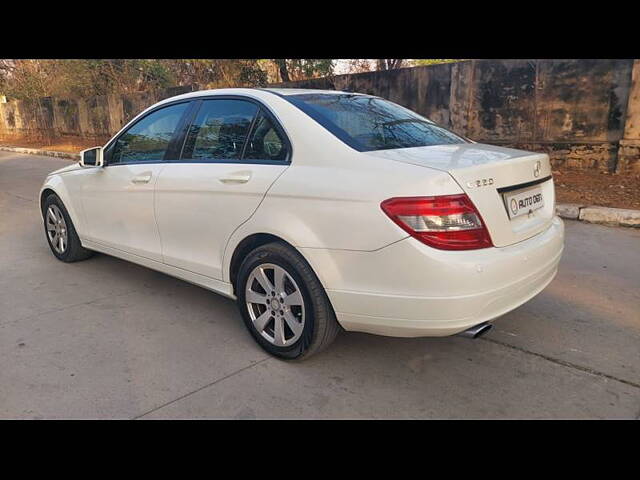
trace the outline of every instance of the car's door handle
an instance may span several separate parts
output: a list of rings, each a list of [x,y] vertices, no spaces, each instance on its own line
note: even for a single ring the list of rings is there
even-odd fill
[[[233,173],[219,177],[219,181],[226,184],[241,184],[246,183],[250,180],[251,176],[251,172],[237,172]]]
[[[151,180],[152,176],[150,172],[146,174],[142,174],[135,177],[131,180],[132,182],[137,184],[142,183],[147,183]]]

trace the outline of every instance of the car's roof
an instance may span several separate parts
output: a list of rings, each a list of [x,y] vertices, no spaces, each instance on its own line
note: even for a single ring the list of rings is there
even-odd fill
[[[166,98],[150,106],[135,117],[128,123],[131,123],[147,112],[160,106],[168,103],[195,98],[211,96],[232,95],[246,96],[260,99],[264,101],[268,101],[269,94],[280,96],[288,96],[308,94],[321,94],[334,95],[338,94],[349,95],[365,95],[357,93],[333,90],[311,89],[279,88],[221,88],[219,89],[210,89],[194,91]]]
[[[278,95],[284,96],[308,94],[347,94],[352,95],[355,93],[332,90],[310,89],[280,88],[223,88],[219,89],[211,89],[194,91],[164,99],[153,106],[174,101],[202,96],[227,95],[245,95],[254,96],[263,92],[269,92]]]
[[[285,88],[265,88],[261,90],[263,90],[286,96],[292,95],[315,94],[328,94],[332,95],[339,94],[353,94],[353,92],[347,92],[335,90],[311,89]]]

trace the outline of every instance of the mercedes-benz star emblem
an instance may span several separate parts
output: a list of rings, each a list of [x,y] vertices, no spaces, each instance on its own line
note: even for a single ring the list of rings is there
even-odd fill
[[[541,162],[539,161],[537,161],[535,165],[533,173],[534,173],[534,177],[539,177],[541,170]]]

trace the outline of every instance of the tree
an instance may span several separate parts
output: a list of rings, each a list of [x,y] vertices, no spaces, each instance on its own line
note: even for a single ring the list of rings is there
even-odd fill
[[[285,82],[301,80],[317,77],[327,76],[333,74],[334,63],[334,59],[272,59],[273,63],[277,66],[281,82]]]
[[[0,85],[1,93],[10,97],[22,99],[29,99],[47,96],[72,97],[86,97],[116,93],[131,93],[175,86],[181,86],[197,84],[205,88],[244,86],[263,86],[267,84],[267,74],[257,59],[81,59],[79,60],[0,60]]]
[[[23,99],[33,99],[47,95],[48,90],[47,75],[42,65],[36,60],[0,60],[0,87],[2,90],[2,94]]]
[[[414,61],[413,59],[413,64],[417,66],[431,65],[445,63],[450,63],[454,62],[463,61],[460,59],[415,59]]]
[[[174,80],[174,85],[184,86],[197,84],[203,88],[216,88],[249,86],[247,87],[264,86],[267,82],[267,75],[261,66],[260,61],[255,59],[180,59],[178,60],[158,60],[172,73]]]
[[[274,59],[273,61],[276,65],[277,66],[281,81],[284,82],[288,82],[290,81],[289,72],[288,74],[287,60],[285,59]]]
[[[373,71],[376,69],[377,61],[366,59],[345,59],[340,61],[345,72],[350,74],[353,73],[361,73]]]
[[[292,81],[332,74],[334,62],[330,59],[277,59],[273,60],[259,59],[79,59],[75,60],[0,60],[0,94],[19,99],[34,99],[45,96],[68,97],[87,97],[111,94],[126,94],[165,88],[171,86],[197,85],[202,88],[245,87],[260,87],[279,80]]]
[[[403,59],[377,59],[377,70],[388,70],[397,69],[402,67],[405,60]]]
[[[162,88],[173,84],[173,74],[158,60],[122,60],[84,59],[80,60],[0,60],[0,86],[5,94],[18,99],[32,99],[45,96],[82,97],[115,93],[128,93],[147,89]]]

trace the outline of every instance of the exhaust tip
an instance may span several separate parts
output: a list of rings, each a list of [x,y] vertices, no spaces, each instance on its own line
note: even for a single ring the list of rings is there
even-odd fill
[[[483,322],[468,329],[458,334],[459,335],[468,338],[475,339],[483,335],[492,329],[493,325],[487,322]]]

